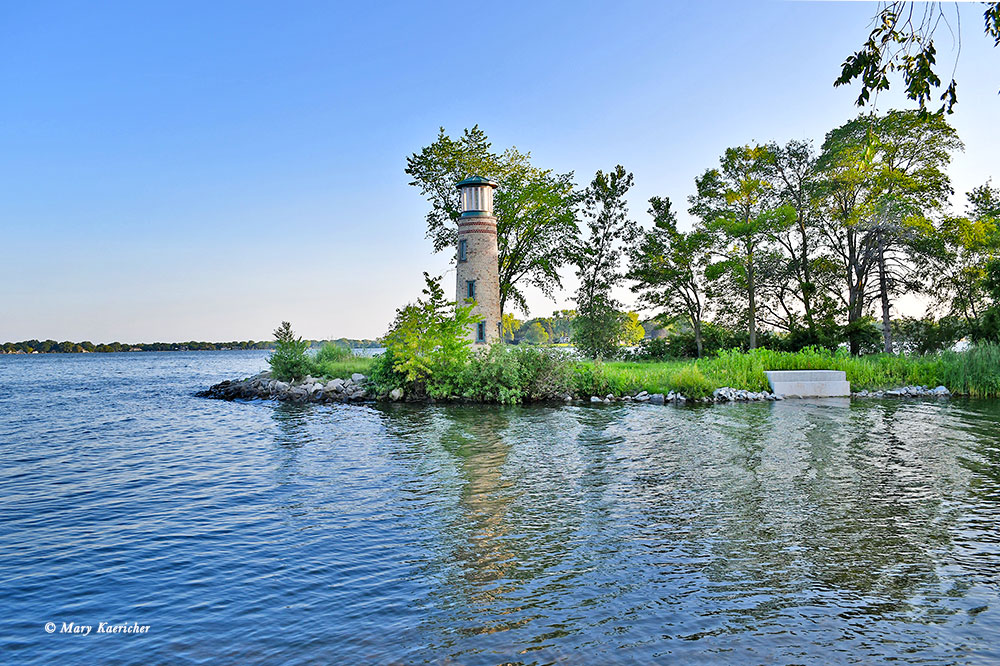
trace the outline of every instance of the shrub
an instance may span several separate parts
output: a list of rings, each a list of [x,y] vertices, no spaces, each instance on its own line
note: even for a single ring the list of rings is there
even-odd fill
[[[268,361],[274,378],[283,381],[290,381],[299,379],[311,373],[313,369],[313,363],[306,353],[309,343],[295,336],[288,321],[284,321],[274,332],[276,343],[275,351],[269,356]]]
[[[518,358],[501,343],[497,343],[484,350],[472,355],[461,376],[461,392],[464,397],[481,402],[496,402],[502,404],[513,404],[521,402],[525,394],[523,378]]]
[[[395,369],[396,361],[392,349],[387,348],[385,352],[375,357],[369,369],[368,379],[374,387],[376,394],[384,396],[396,388],[405,388],[406,380],[405,376]]]
[[[560,398],[572,389],[571,379],[573,362],[564,354],[555,350],[526,347],[508,348],[502,343],[496,343],[487,350],[481,351],[473,355],[461,376],[461,392],[464,397],[478,401],[511,404]]]
[[[432,278],[424,272],[426,286],[422,293],[426,297],[397,311],[395,319],[383,342],[392,353],[393,371],[403,377],[409,391],[418,395],[425,393],[433,397],[447,397],[459,394],[459,380],[469,358],[471,342],[469,335],[470,326],[480,319],[471,313],[472,306],[461,306],[445,299],[440,277]]]

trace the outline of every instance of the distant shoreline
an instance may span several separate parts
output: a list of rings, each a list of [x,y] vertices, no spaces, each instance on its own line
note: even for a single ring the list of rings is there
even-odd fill
[[[228,351],[271,350],[275,349],[275,341],[247,341],[213,342],[195,341],[171,343],[158,342],[150,343],[123,343],[117,342],[96,344],[89,341],[78,342],[47,340],[28,340],[19,342],[8,342],[0,345],[0,354],[20,355],[43,354],[150,352],[183,351]],[[377,349],[383,347],[378,341],[369,339],[353,339],[342,338],[327,340],[309,340],[310,348],[320,348],[325,344],[330,343],[352,349]]]

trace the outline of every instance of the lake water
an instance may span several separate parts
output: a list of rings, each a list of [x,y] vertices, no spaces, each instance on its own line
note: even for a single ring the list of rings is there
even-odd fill
[[[998,663],[1000,657],[1000,404],[996,402],[786,402],[693,408],[641,405],[504,408],[464,406],[361,406],[220,402],[192,396],[207,385],[262,370],[266,352],[198,352],[102,355],[0,356],[0,661],[7,663],[426,663],[470,664],[721,663]],[[145,625],[148,633],[75,635],[60,633],[64,623]]]

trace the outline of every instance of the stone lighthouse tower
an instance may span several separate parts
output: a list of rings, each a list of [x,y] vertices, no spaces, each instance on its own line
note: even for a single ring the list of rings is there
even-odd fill
[[[493,196],[497,183],[482,177],[475,176],[456,183],[461,195],[461,215],[458,221],[458,239],[456,273],[458,303],[475,302],[473,312],[483,319],[471,327],[469,334],[475,344],[489,344],[499,339],[501,319],[498,268],[498,251],[496,221],[493,212]]]

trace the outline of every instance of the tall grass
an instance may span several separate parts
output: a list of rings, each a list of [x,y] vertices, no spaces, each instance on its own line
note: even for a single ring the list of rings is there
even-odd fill
[[[350,348],[330,343],[325,343],[312,360],[312,374],[317,377],[329,379],[338,378],[348,378],[355,373],[368,374],[374,359],[355,356]]]
[[[809,348],[798,352],[782,352],[760,349],[745,353],[736,350],[720,352],[717,356],[695,361],[585,363],[590,369],[577,371],[578,380],[577,387],[581,394],[589,391],[596,395],[611,393],[621,394],[643,390],[658,392],[678,391],[692,397],[708,394],[715,388],[726,386],[754,391],[768,390],[765,370],[843,370],[853,390],[887,389],[907,385],[945,386],[952,392],[978,397],[1000,397],[1000,345],[980,345],[963,352],[945,352],[927,355],[877,355],[854,357],[842,352],[834,353],[824,349]]]

